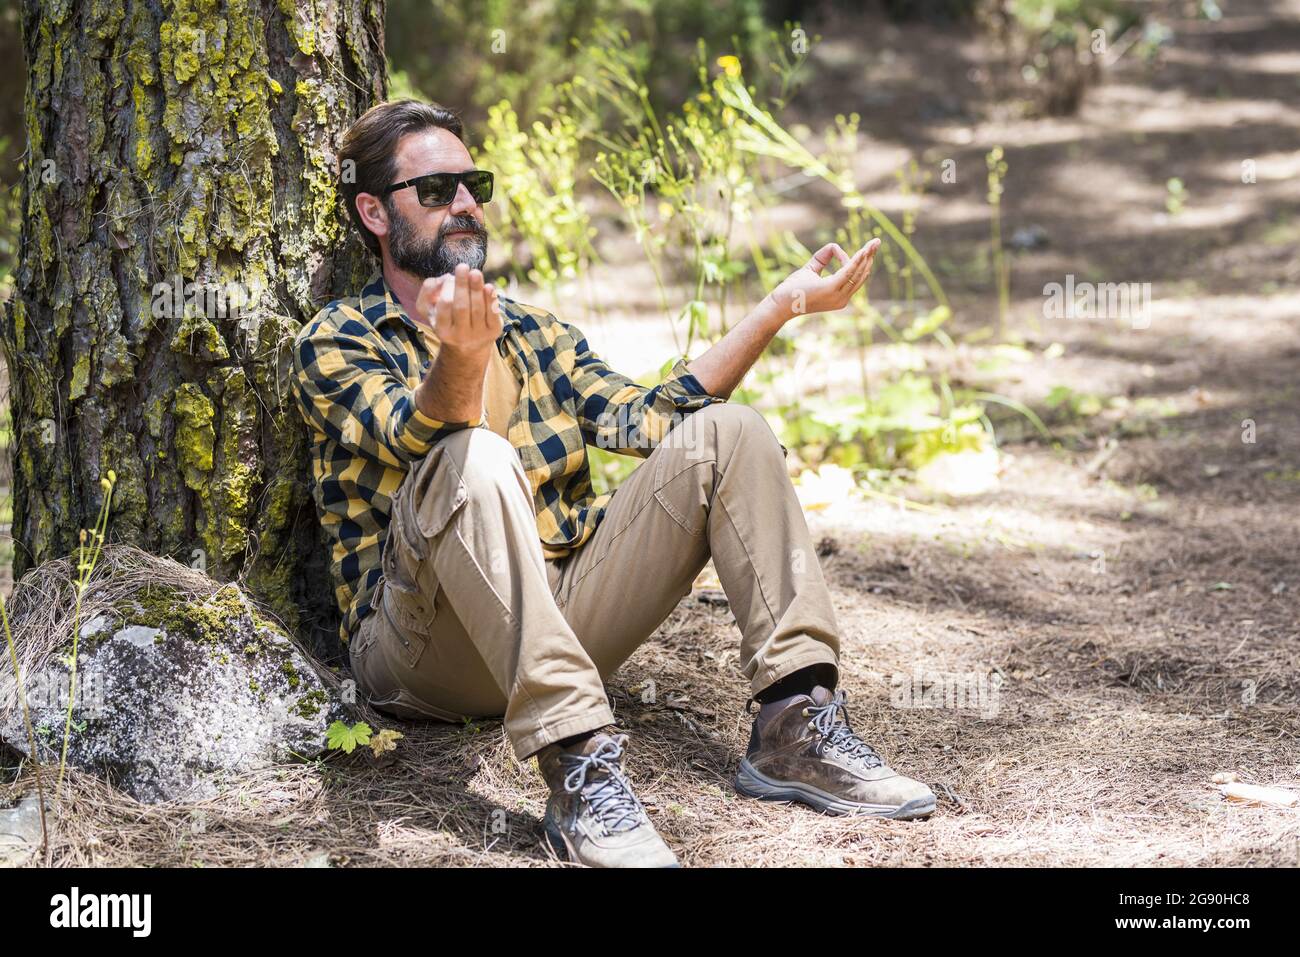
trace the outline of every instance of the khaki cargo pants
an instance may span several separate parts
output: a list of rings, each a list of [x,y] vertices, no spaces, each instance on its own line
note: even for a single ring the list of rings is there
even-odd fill
[[[806,665],[838,661],[838,630],[827,589],[803,514],[786,471],[782,448],[763,417],[749,406],[719,402],[686,416],[619,487],[590,540],[558,561],[543,558],[529,482],[510,442],[485,428],[455,431],[414,464],[394,497],[380,587],[350,646],[354,677],[373,705],[396,716],[460,722],[468,717],[502,717],[515,753],[522,760],[552,742],[614,722],[603,682],[649,637],[685,595],[710,556],[740,629],[740,666],[754,693]]]

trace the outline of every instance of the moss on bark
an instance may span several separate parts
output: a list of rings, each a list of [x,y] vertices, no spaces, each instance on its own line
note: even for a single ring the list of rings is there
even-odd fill
[[[336,614],[308,481],[306,435],[288,390],[288,345],[297,329],[327,300],[357,288],[369,266],[364,250],[340,223],[334,180],[334,145],[347,125],[383,95],[382,4],[323,0],[307,5],[274,0],[178,0],[160,6],[139,0],[94,0],[90,3],[26,1],[21,15],[30,80],[24,105],[29,149],[24,170],[22,250],[15,298],[0,315],[0,332],[11,372],[15,454],[14,519],[17,576],[41,561],[68,554],[100,506],[100,477],[111,467],[118,473],[109,537],[204,567],[218,580],[240,579],[321,652],[333,652]],[[188,290],[241,291],[243,308],[222,308]]]

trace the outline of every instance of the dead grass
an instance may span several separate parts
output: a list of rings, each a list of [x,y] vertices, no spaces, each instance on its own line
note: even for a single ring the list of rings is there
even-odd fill
[[[1215,771],[1235,770],[1252,782],[1300,788],[1293,686],[1289,705],[1269,698],[1295,670],[1291,643],[1225,636],[1203,608],[1189,608],[1181,591],[1157,591],[1131,621],[1116,620],[1117,605],[1100,594],[1128,589],[1133,579],[1112,567],[1105,576],[1069,574],[1081,562],[1071,550],[995,545],[962,559],[949,546],[964,534],[985,534],[987,522],[893,510],[869,502],[812,516],[815,533],[840,536],[826,566],[844,631],[846,685],[855,724],[896,766],[930,783],[941,797],[938,813],[926,823],[833,819],[799,808],[742,800],[729,786],[748,732],[744,683],[735,676],[734,626],[726,609],[687,600],[610,686],[620,724],[633,735],[628,766],[660,829],[690,865],[1294,865],[1300,862],[1300,813],[1225,804],[1208,782]],[[514,761],[497,722],[461,727],[379,721],[403,731],[397,763],[383,768],[358,755],[258,771],[218,798],[190,806],[142,807],[84,773],[70,775],[56,812],[50,862],[61,865],[292,866],[328,860],[333,865],[533,866],[553,861],[539,836],[545,789],[533,766]],[[928,673],[1005,676],[994,714],[948,708],[902,708],[891,705],[891,680],[919,669]],[[1257,633],[1295,616],[1295,603],[1285,591],[1273,607],[1253,610]],[[1220,555],[1244,586],[1261,572],[1241,567],[1249,553]],[[885,523],[893,533],[845,535],[844,527]],[[1240,681],[1257,681],[1257,703],[1242,705]],[[926,534],[933,522],[952,523],[945,537]],[[1032,481],[1037,465],[1022,459],[1023,478]],[[654,703],[641,700],[649,679],[654,680]],[[1117,538],[1136,553],[1135,531]],[[1197,593],[1203,607],[1223,593]]]

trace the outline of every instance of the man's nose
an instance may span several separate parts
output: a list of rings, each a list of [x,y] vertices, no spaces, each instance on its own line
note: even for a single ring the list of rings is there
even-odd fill
[[[449,210],[450,214],[461,216],[474,214],[478,205],[473,198],[464,182],[457,184],[457,191]]]

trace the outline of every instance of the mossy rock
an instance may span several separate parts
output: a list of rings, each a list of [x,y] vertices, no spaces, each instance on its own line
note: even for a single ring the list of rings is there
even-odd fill
[[[233,583],[200,588],[194,573],[182,578],[169,563],[167,573],[145,578],[137,589],[120,589],[111,602],[82,599],[89,612],[82,618],[77,645],[77,688],[68,753],[68,765],[105,776],[111,783],[142,802],[208,799],[237,774],[290,760],[315,758],[327,750],[326,729],[333,720],[349,720],[336,684],[325,670],[313,665],[284,630],[260,612],[254,602]],[[72,646],[71,629],[38,666],[25,669],[24,684],[42,762],[57,765],[64,735]],[[0,688],[0,740],[25,755],[30,749],[11,684]],[[16,639],[34,640],[21,615],[34,612],[31,603],[14,602]]]

